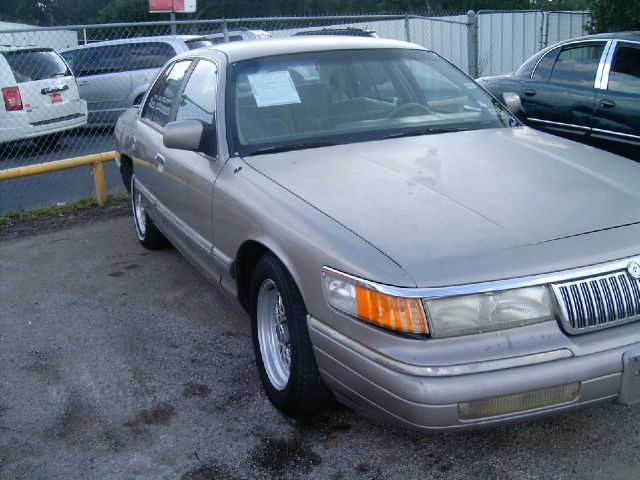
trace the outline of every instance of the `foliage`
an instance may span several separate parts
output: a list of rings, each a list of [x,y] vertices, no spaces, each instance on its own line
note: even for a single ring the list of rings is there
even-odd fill
[[[640,30],[640,0],[590,0],[590,8],[594,17],[594,21],[597,32],[628,31],[629,30]]]
[[[627,20],[633,20],[627,14],[627,10],[638,12],[639,0],[198,0],[198,11],[194,14],[179,14],[180,19],[230,18],[264,16],[313,15],[368,13],[400,13],[405,12],[426,13],[446,11],[465,12],[471,9],[476,11],[490,9],[508,10],[515,9],[584,10],[591,4],[595,10],[603,10],[603,25],[628,24]],[[148,13],[148,0],[20,0],[16,1],[4,0],[0,2],[0,20],[40,25],[59,25],[166,20],[167,15]]]

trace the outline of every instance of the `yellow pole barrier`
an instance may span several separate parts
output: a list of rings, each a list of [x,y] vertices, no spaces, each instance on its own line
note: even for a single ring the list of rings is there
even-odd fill
[[[45,173],[83,166],[92,165],[101,162],[106,162],[115,160],[115,151],[107,152],[60,160],[14,168],[0,170],[0,180],[6,180],[21,177]]]
[[[26,166],[0,170],[0,180],[5,180],[34,175],[84,166],[92,166],[96,191],[96,196],[99,206],[104,206],[106,199],[106,187],[103,163],[115,160],[115,151],[101,153],[43,163],[30,165]]]
[[[96,192],[96,196],[98,203],[100,207],[104,206],[106,199],[106,187],[105,183],[103,163],[101,162],[97,162],[92,165]]]

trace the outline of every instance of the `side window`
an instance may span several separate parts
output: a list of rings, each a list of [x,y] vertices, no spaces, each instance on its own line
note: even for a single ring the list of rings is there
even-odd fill
[[[125,44],[119,45],[110,45],[83,49],[79,49],[75,52],[73,60],[73,69],[76,76],[81,77],[122,71],[126,70],[129,63],[130,53],[130,45]]]
[[[146,104],[143,110],[142,117],[156,123],[162,127],[168,123],[173,103],[183,78],[191,63],[191,60],[177,62],[171,65],[163,72],[150,93]]]
[[[608,90],[629,93],[640,94],[640,48],[626,45],[618,45],[609,74],[608,86]]]
[[[214,63],[204,60],[200,60],[192,72],[188,80],[180,99],[176,114],[176,120],[191,120],[193,119],[202,121],[205,126],[205,131],[203,151],[215,157],[217,153],[214,148],[216,131],[215,126],[216,95],[217,89],[217,68]]]
[[[141,43],[133,43],[131,46],[131,58],[130,69],[134,70],[154,68],[158,68],[162,66],[171,58],[176,55],[176,52],[172,46],[163,42],[145,42]]]
[[[560,52],[552,70],[550,80],[554,82],[579,86],[593,87],[600,60],[604,49],[604,44],[591,44],[565,48]]]
[[[549,80],[549,77],[555,60],[557,56],[560,49],[553,49],[544,56],[538,63],[534,71],[532,77],[531,75],[532,80],[545,81]]]

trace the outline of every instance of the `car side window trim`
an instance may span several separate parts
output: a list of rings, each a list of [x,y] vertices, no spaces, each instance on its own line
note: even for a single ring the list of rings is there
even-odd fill
[[[549,82],[554,82],[554,74],[559,63],[560,56],[566,51],[589,47],[593,45],[597,46],[601,45],[603,49],[595,72],[593,83],[590,88],[597,88],[598,75],[603,71],[604,66],[611,40],[589,40],[585,41],[579,41],[566,43],[560,46],[560,49],[552,67],[549,78]],[[555,81],[565,85],[565,82],[560,82],[557,80]]]
[[[627,45],[631,47],[640,48],[640,42],[631,41],[625,40],[620,40],[616,39],[611,41],[611,46],[608,52],[599,85],[596,85],[596,88],[603,90],[608,90],[609,77],[615,56],[619,46],[623,46]]]
[[[546,54],[541,56],[536,63],[528,79],[532,79],[535,74],[538,67],[541,62],[550,55],[557,56],[564,47],[576,47],[579,45],[586,45],[592,43],[601,43],[605,40],[597,39],[585,40],[567,42],[550,49]],[[596,78],[596,83],[602,75],[600,70],[604,68],[605,61],[607,58],[607,54],[609,50],[609,45],[613,40],[607,40],[605,46],[603,53],[601,57]]]
[[[192,59],[192,64],[189,69],[185,74],[183,82],[177,92],[175,101],[170,114],[169,121],[175,121],[181,98],[195,69],[200,62],[207,62],[213,64],[216,68],[218,75],[220,71],[220,64],[215,60],[210,58],[194,57]],[[216,115],[218,111],[218,93],[216,88],[215,108],[213,118],[213,132],[216,137],[216,142],[218,138]],[[207,157],[216,160],[219,156],[219,148],[215,155],[204,152],[196,152]]]
[[[599,67],[597,72],[594,87],[596,89],[605,89],[608,82],[608,78],[611,67],[614,52],[616,51],[617,40],[610,40],[606,46],[603,52]]]
[[[539,65],[542,61],[550,56],[554,57],[552,62],[555,62],[555,59],[563,46],[559,46],[557,47],[552,49],[548,52],[540,57],[533,68],[529,76],[529,79],[533,79],[534,76],[537,70]],[[550,70],[546,80],[548,80],[551,70]]]
[[[157,77],[149,90],[143,105],[139,110],[138,115],[138,119],[158,132],[164,132],[164,126],[162,126],[147,117],[143,116],[147,109],[149,103],[152,99],[151,93],[153,92],[158,82],[165,80],[168,74],[173,69],[174,65],[182,61],[190,61],[191,63],[185,73],[177,90],[177,92],[181,92],[186,84],[186,80],[190,75],[196,63],[195,59],[190,57],[188,58],[179,58],[167,65]],[[175,111],[180,97],[176,96],[173,101],[169,115],[168,124],[175,116]]]

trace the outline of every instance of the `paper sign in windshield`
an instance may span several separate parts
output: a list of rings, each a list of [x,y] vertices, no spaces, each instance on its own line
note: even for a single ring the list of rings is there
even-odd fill
[[[276,72],[261,73],[248,75],[248,79],[255,99],[258,107],[265,107],[297,103],[301,103],[299,96],[289,72],[287,71],[274,71]]]

